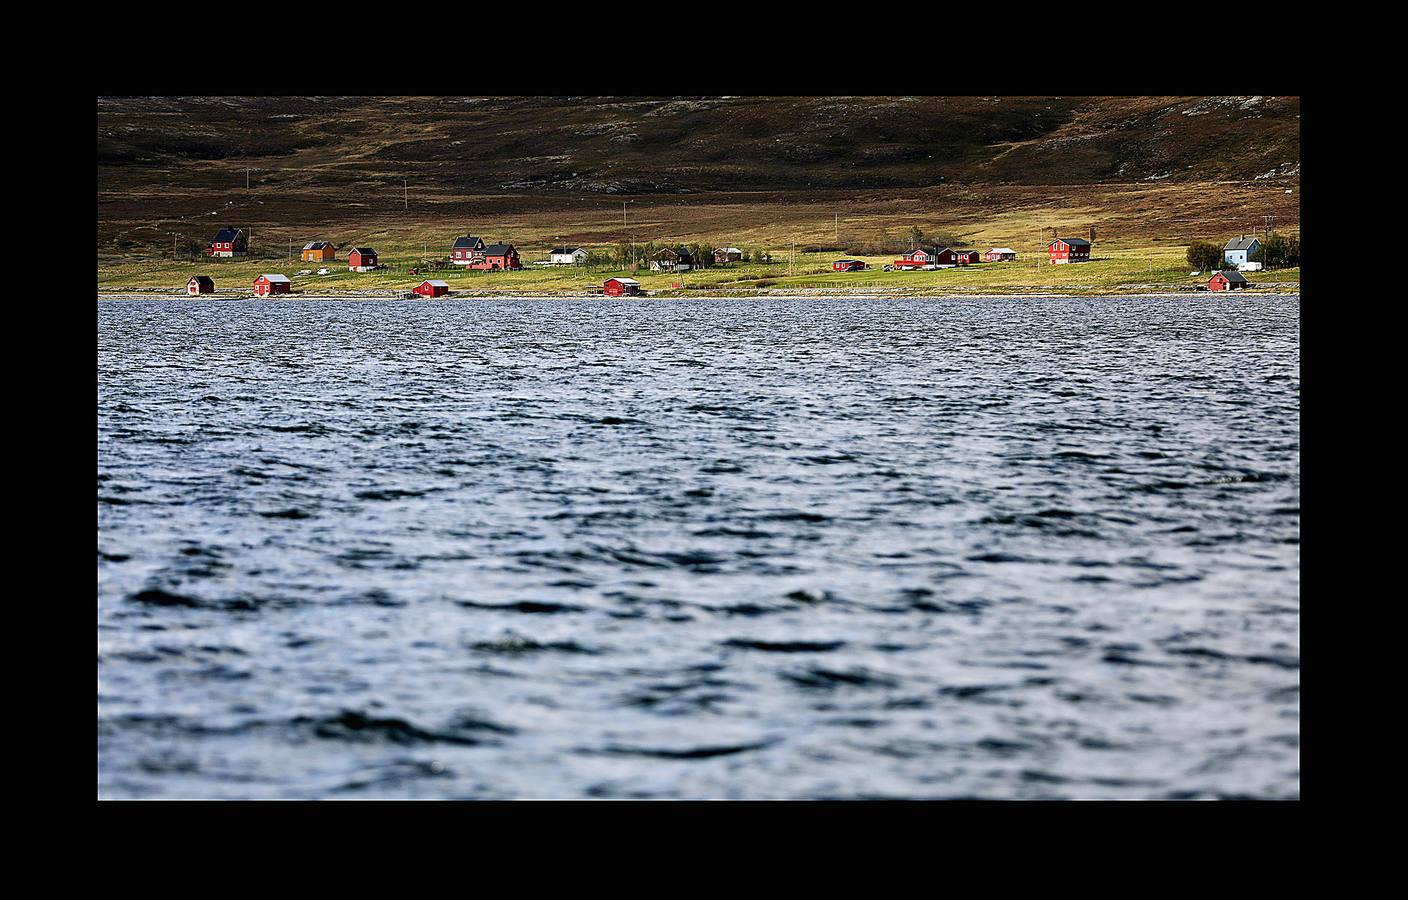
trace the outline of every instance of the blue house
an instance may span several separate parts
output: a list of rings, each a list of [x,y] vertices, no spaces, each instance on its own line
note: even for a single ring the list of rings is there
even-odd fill
[[[1245,267],[1250,260],[1249,257],[1259,251],[1262,245],[1258,239],[1244,235],[1229,241],[1224,247],[1224,261],[1228,265],[1240,268]]]

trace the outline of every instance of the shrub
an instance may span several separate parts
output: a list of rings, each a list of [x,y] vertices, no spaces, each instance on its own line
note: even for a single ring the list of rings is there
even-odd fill
[[[1223,250],[1210,242],[1196,241],[1189,245],[1187,252],[1187,263],[1199,271],[1209,271],[1220,267],[1223,260]]]

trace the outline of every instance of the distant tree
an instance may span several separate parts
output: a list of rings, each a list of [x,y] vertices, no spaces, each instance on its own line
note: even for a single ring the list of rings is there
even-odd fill
[[[922,245],[924,240],[924,231],[918,226],[912,226],[909,232],[909,237],[912,242],[912,246],[917,247]]]
[[[1272,234],[1263,246],[1261,256],[1265,268],[1271,269],[1275,268],[1294,267],[1300,265],[1300,248],[1298,236]]]
[[[1220,266],[1222,262],[1223,252],[1219,247],[1212,243],[1196,241],[1189,245],[1187,252],[1187,262],[1198,271],[1210,271]]]

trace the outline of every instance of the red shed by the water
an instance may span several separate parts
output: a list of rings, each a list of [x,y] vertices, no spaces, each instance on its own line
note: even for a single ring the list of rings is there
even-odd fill
[[[1089,261],[1092,245],[1089,241],[1078,238],[1058,238],[1048,243],[1049,263],[1054,264],[1062,264]]]
[[[607,280],[604,284],[604,292],[606,296],[616,296],[637,295],[639,290],[639,282],[634,279],[616,277]]]
[[[214,293],[214,282],[210,277],[202,275],[197,275],[190,278],[187,284],[187,291],[189,295],[194,295],[210,293]]]
[[[375,270],[378,264],[377,252],[371,248],[353,248],[349,254],[348,260],[349,270],[353,271],[364,272]]]
[[[832,265],[833,270],[839,272],[862,271],[867,267],[864,261],[852,259],[841,259],[833,262]]]
[[[448,293],[449,287],[448,283],[442,280],[425,280],[414,289],[414,293],[427,297],[437,297],[442,296]]]
[[[1222,291],[1246,288],[1250,282],[1238,271],[1218,271],[1209,280],[1207,287],[1209,291]]]
[[[263,274],[254,280],[253,285],[255,296],[268,296],[274,294],[285,294],[291,292],[291,282],[289,278],[281,274]]]

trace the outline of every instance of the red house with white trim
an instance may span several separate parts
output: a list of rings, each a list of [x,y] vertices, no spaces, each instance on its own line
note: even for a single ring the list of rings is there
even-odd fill
[[[1048,243],[1049,263],[1054,264],[1062,264],[1089,261],[1092,245],[1089,241],[1078,238],[1058,238]]]
[[[253,285],[255,296],[269,296],[273,294],[286,294],[291,292],[291,282],[289,278],[281,274],[263,274],[254,280]]]
[[[921,247],[902,255],[893,265],[898,269],[915,269],[930,266],[945,266],[966,265],[978,262],[979,256],[977,251],[954,250],[949,248]]]
[[[497,243],[485,247],[483,251],[483,260],[471,264],[470,268],[490,270],[521,270],[522,266],[518,252],[511,244]]]
[[[426,280],[413,289],[416,294],[430,298],[442,296],[448,293],[449,289],[448,283],[442,280]]]
[[[637,295],[639,290],[639,282],[635,279],[614,277],[604,282],[604,292],[606,296],[622,296]]]
[[[215,289],[213,279],[208,276],[200,275],[190,277],[187,284],[187,291],[189,295],[195,295],[213,293]]]
[[[838,272],[861,271],[866,268],[866,264],[863,260],[847,259],[833,261],[832,266],[833,270]]]
[[[378,264],[377,252],[372,248],[354,248],[349,253],[348,262],[350,271],[365,272],[376,270]]]

